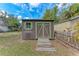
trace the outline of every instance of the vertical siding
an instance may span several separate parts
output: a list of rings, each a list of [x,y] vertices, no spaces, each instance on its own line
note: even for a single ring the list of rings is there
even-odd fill
[[[51,23],[51,38],[49,39],[54,39],[54,25],[52,21]]]
[[[32,22],[32,30],[27,31],[23,29],[22,30],[22,39],[26,39],[24,40],[29,39],[35,39],[35,22]],[[24,22],[23,23],[24,25]],[[23,27],[24,29],[24,26]]]
[[[35,23],[37,22],[32,21],[32,27],[33,25],[32,30],[28,31],[27,31],[23,29],[24,27],[24,25],[23,24],[27,21],[23,21],[25,22],[22,22],[22,39],[28,40],[29,39],[37,39],[36,36]],[[51,30],[51,35],[50,39],[54,39],[54,29],[53,22],[49,22],[51,23],[51,28],[50,32]],[[31,22],[30,20],[29,22]]]

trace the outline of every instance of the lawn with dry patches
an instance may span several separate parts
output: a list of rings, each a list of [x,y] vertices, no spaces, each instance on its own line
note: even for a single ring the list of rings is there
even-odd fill
[[[75,55],[73,53],[69,51],[67,47],[65,47],[61,44],[59,43],[55,40],[51,40],[52,46],[53,47],[57,48],[56,49],[56,51],[48,52],[44,52],[36,51],[37,40],[22,40],[21,32],[9,32],[5,33],[0,33],[0,55],[11,56],[55,56],[62,55],[60,56],[65,55],[65,56],[70,55]]]

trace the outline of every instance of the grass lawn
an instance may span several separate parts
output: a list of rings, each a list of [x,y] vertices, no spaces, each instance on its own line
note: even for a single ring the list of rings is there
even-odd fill
[[[48,52],[41,52],[35,51],[36,47],[36,41],[38,40],[22,40],[21,37],[21,33],[19,32],[10,32],[8,33],[0,33],[0,55],[9,55],[13,56],[11,55],[17,56],[18,54],[18,56],[22,55],[20,56],[24,55],[22,56],[29,55],[27,56],[31,55],[29,56],[36,55],[49,55]]]
[[[69,51],[68,48],[63,46],[55,40],[53,40],[55,41],[51,40],[52,46],[54,46],[56,49],[56,51],[50,52],[44,52],[36,51],[35,48],[36,50],[37,40],[22,40],[21,36],[21,32],[8,32],[6,33],[0,33],[0,55],[5,56],[46,56],[57,55],[55,56],[60,55],[74,55],[71,51],[70,53],[70,49]]]

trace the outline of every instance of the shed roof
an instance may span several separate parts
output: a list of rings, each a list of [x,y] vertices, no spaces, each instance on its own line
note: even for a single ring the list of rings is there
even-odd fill
[[[22,21],[39,21],[43,22],[41,21],[48,22],[53,22],[55,20],[50,20],[38,19],[22,19]]]

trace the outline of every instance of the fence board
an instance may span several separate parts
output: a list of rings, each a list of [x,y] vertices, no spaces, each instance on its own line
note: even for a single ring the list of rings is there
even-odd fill
[[[79,50],[79,42],[75,41],[77,40],[72,37],[73,36],[68,35],[64,35],[66,34],[56,32],[55,35],[55,39],[61,40],[63,42],[69,45],[74,48]]]

